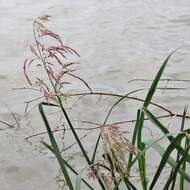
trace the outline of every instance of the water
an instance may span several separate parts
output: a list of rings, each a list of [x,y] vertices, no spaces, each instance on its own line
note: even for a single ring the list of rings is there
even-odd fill
[[[167,55],[173,50],[178,47],[190,45],[190,1],[186,0],[177,1],[173,0],[164,1],[148,0],[141,1],[123,0],[100,1],[94,0],[84,1],[78,0],[72,1],[66,0],[60,1],[12,0],[13,1],[0,0],[0,19],[1,23],[0,38],[0,65],[1,69],[0,76],[0,84],[1,88],[0,97],[0,119],[10,123],[14,122],[10,110],[19,118],[23,117],[25,106],[24,101],[30,100],[33,92],[14,90],[11,89],[27,86],[23,75],[22,64],[29,51],[27,47],[33,39],[32,30],[32,23],[34,19],[40,15],[47,14],[53,15],[49,26],[61,34],[65,43],[79,51],[81,56],[80,65],[77,72],[91,85],[93,89],[121,93],[126,93],[138,88],[147,88],[151,82],[141,81],[127,82],[133,79],[152,79],[160,65]],[[22,119],[20,122],[20,129],[5,129],[6,125],[0,124],[1,128],[6,130],[0,131],[1,140],[0,147],[1,152],[0,157],[0,167],[1,171],[0,178],[2,190],[13,190],[35,189],[46,190],[59,188],[55,182],[58,167],[54,159],[49,159],[52,154],[39,154],[41,147],[39,147],[39,138],[32,138],[33,147],[23,139],[28,136],[44,130],[43,125],[37,113],[37,109],[33,109],[30,116],[32,119],[28,120]],[[188,89],[180,90],[159,90],[156,94],[154,100],[162,104],[177,113],[182,113],[184,106],[189,104],[189,82],[177,81],[179,82],[162,82],[159,87],[183,87]],[[105,111],[114,100],[110,100],[96,104],[97,98],[88,98],[80,101],[80,105],[89,115],[82,113],[80,108],[76,108],[70,112],[74,119],[80,118],[101,123],[106,114]],[[190,48],[186,47],[177,53],[172,59],[164,74],[164,78],[189,80],[189,68]],[[132,103],[128,101],[127,104],[120,105],[113,115],[111,121],[121,121],[134,118],[136,107],[141,104],[134,102]],[[89,138],[92,142],[97,138],[93,132]],[[139,97],[144,96],[145,91],[134,94]],[[156,107],[151,108],[156,113],[161,113]],[[88,104],[95,104],[90,108]],[[77,86],[71,87],[78,90]],[[68,139],[69,145],[72,140]],[[99,114],[97,110],[102,111]]]

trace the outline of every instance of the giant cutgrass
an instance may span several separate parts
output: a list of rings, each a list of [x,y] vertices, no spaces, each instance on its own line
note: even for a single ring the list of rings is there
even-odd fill
[[[169,177],[163,181],[163,189],[176,189],[185,190],[185,182],[190,183],[190,175],[185,171],[190,161],[189,148],[190,150],[189,139],[189,135],[190,129],[185,129],[185,120],[189,118],[186,108],[183,114],[176,114],[161,105],[151,102],[163,73],[171,57],[177,50],[173,51],[163,62],[154,79],[145,99],[130,96],[135,92],[142,90],[138,89],[125,95],[111,94],[104,92],[94,92],[86,81],[75,74],[75,66],[79,62],[70,61],[70,57],[79,57],[78,52],[63,43],[60,36],[56,33],[48,29],[45,24],[49,19],[50,15],[44,15],[36,19],[33,24],[34,44],[30,46],[33,58],[25,60],[23,68],[26,79],[31,88],[40,91],[44,100],[38,104],[38,109],[46,128],[50,143],[42,142],[44,146],[52,152],[55,156],[63,174],[66,188],[70,190],[90,189],[117,190],[123,189],[134,190],[138,189],[148,190],[157,189],[156,185],[160,179],[167,163],[171,166],[171,171]],[[71,98],[74,96],[98,96],[96,95],[107,96],[113,96],[119,99],[111,106],[103,123],[96,128],[99,132],[92,154],[86,149],[67,111],[64,98]],[[81,171],[73,167],[66,159],[64,152],[61,152],[58,142],[54,135],[53,126],[50,125],[46,108],[52,107],[60,111],[64,117],[81,152],[87,165]],[[118,123],[107,124],[113,110],[118,104],[126,100],[142,101],[142,106],[137,111],[137,116],[135,122],[133,133],[131,142],[126,135],[121,129]],[[149,104],[159,107],[162,111],[168,113],[160,117],[167,117],[174,116],[182,118],[181,130],[176,134],[171,133],[169,130],[149,109]],[[147,167],[148,157],[146,153],[150,149],[159,153],[161,157],[160,163],[158,163],[157,168],[151,179],[147,174]],[[159,139],[146,139],[143,134],[145,120],[149,120],[152,128],[159,129],[162,135]],[[67,94],[65,91],[65,86],[75,81],[80,81],[89,92],[77,94]],[[131,171],[136,166],[138,166],[140,185],[132,180]],[[43,79],[41,75],[33,77],[30,74],[30,69],[33,65],[41,72],[47,74]],[[164,139],[169,141],[168,145],[164,148],[160,142]],[[180,184],[178,188],[175,182],[179,175]],[[177,151],[177,156],[175,160],[172,155],[173,151]],[[98,152],[103,152],[102,157],[97,159]],[[92,179],[97,182],[92,184]],[[72,77],[76,80],[71,80]],[[73,180],[74,175],[76,180]]]

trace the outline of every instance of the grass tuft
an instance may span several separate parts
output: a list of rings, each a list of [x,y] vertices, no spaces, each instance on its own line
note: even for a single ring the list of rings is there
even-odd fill
[[[90,86],[82,77],[75,74],[75,66],[79,62],[69,61],[70,56],[80,57],[79,53],[72,48],[64,44],[60,36],[55,32],[48,29],[45,24],[50,18],[49,14],[36,18],[33,24],[34,40],[34,44],[30,45],[30,50],[33,56],[32,59],[25,59],[23,68],[25,77],[31,89],[41,92],[43,100],[38,105],[39,112],[45,125],[46,130],[50,141],[50,145],[43,141],[42,144],[54,154],[60,167],[66,183],[66,187],[70,190],[78,190],[82,189],[82,181],[89,190],[97,189],[97,182],[99,185],[98,189],[107,190],[120,190],[122,186],[121,184],[126,185],[124,189],[133,190],[140,190],[139,184],[133,181],[131,175],[133,169],[137,166],[142,190],[153,190],[161,177],[164,169],[167,163],[173,168],[164,185],[163,188],[173,190],[176,186],[175,182],[179,174],[180,190],[184,190],[184,181],[190,183],[190,177],[186,170],[187,165],[190,161],[189,148],[190,150],[189,137],[190,129],[185,129],[185,120],[190,118],[187,114],[187,110],[185,107],[183,115],[177,114],[161,105],[151,102],[160,81],[164,71],[171,57],[178,49],[175,50],[169,54],[162,64],[155,77],[147,94],[145,99],[134,97],[130,95],[143,89],[138,89],[124,95],[113,94],[109,94],[105,92],[94,92]],[[79,135],[67,111],[63,98],[67,99],[76,96],[83,96],[91,95],[111,96],[118,98],[116,102],[110,106],[103,124],[101,124],[95,129],[99,130],[99,134],[95,143],[94,149],[87,152],[85,145]],[[54,135],[55,130],[50,126],[47,113],[44,111],[44,107],[49,108],[53,107],[60,111],[64,117],[75,140],[83,156],[86,165],[83,170],[77,171],[69,162],[65,160],[64,153],[61,152],[57,140]],[[113,110],[120,102],[127,100],[139,101],[143,103],[141,107],[137,111],[136,119],[129,122],[135,122],[132,134],[132,140],[130,141],[127,135],[121,129],[120,124],[123,122],[112,124],[107,124]],[[163,123],[158,118],[174,116],[182,118],[182,123],[179,131],[175,137]],[[151,147],[153,151],[160,153],[161,161],[157,164],[157,169],[152,177],[148,177],[147,163],[149,162],[149,158],[146,153]],[[147,139],[143,132],[146,119],[150,121],[151,130],[158,128],[162,134],[159,139]],[[65,86],[76,81],[83,84],[84,88],[89,91],[78,94],[65,94]],[[159,117],[155,116],[149,109],[150,104],[158,107],[164,112],[168,113]],[[47,74],[44,78],[40,75],[32,78],[30,74],[30,70],[33,66],[39,68],[41,72]],[[162,139],[167,139],[170,144],[166,147],[162,147],[160,143]],[[176,161],[171,154],[175,149],[177,153]],[[50,39],[54,41],[53,45],[49,43]],[[98,155],[101,151],[102,156]],[[91,151],[92,157],[89,156]],[[71,180],[75,176],[75,180]]]

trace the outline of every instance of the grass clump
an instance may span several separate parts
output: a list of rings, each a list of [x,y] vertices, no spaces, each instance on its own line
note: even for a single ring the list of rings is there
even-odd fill
[[[165,68],[171,57],[176,51],[171,52],[161,66],[154,79],[145,99],[141,99],[131,96],[131,93],[125,95],[111,94],[104,92],[93,92],[89,85],[80,77],[75,74],[75,66],[79,62],[72,61],[73,57],[79,57],[78,52],[64,44],[59,35],[51,31],[44,25],[49,19],[50,15],[45,15],[36,19],[33,24],[34,40],[34,45],[29,46],[34,58],[25,60],[23,69],[27,81],[31,88],[37,88],[42,94],[45,101],[39,102],[38,107],[39,111],[44,123],[51,143],[42,142],[55,156],[63,174],[65,182],[65,187],[70,190],[80,190],[82,181],[88,189],[116,190],[123,189],[133,190],[138,189],[149,190],[156,189],[156,185],[167,163],[171,166],[171,172],[167,179],[165,179],[164,189],[175,189],[185,190],[185,181],[190,184],[190,175],[185,171],[190,161],[189,148],[190,150],[189,139],[189,135],[190,129],[184,129],[187,109],[185,109],[183,115],[175,115],[182,118],[181,131],[176,135],[172,134],[165,125],[160,122],[159,120],[149,109],[150,104],[154,105],[169,113],[163,117],[174,116],[173,112],[159,105],[152,102],[152,99]],[[99,127],[100,131],[91,156],[87,151],[75,128],[65,107],[64,98],[68,98],[74,96],[83,96],[81,95],[92,96],[100,95],[103,96],[113,96],[119,98],[111,107],[103,124]],[[60,110],[65,119],[80,150],[86,163],[86,167],[80,171],[70,165],[61,151],[47,117],[45,107],[53,107]],[[131,99],[143,102],[143,105],[137,111],[136,121],[132,135],[132,141],[129,140],[126,134],[121,129],[118,124],[107,124],[108,119],[112,111],[121,101],[125,101],[125,99]],[[147,164],[148,160],[147,151],[151,148],[161,155],[161,160],[151,178],[147,176]],[[156,128],[160,130],[163,135],[158,139],[147,139],[143,136],[144,124],[145,120],[149,120],[152,124],[152,128]],[[73,82],[72,78],[82,83],[89,92],[77,94],[65,94],[65,85]],[[140,186],[135,182],[131,180],[131,172],[136,165],[138,167],[139,177],[141,185]],[[37,67],[39,71],[46,74],[46,78],[42,78],[41,75],[34,78],[30,75],[30,68],[33,66]],[[167,139],[169,143],[168,147],[163,147],[160,143],[161,139]],[[99,149],[102,149],[103,154],[101,159],[97,159]],[[176,179],[178,174],[180,177],[180,182],[179,187],[176,187]],[[173,151],[177,151],[177,157],[175,161],[172,155]],[[91,179],[98,182],[98,186],[91,183]],[[74,182],[73,175],[77,176]]]

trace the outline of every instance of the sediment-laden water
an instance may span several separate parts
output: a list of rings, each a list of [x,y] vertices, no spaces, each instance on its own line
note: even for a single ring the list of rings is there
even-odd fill
[[[84,79],[97,91],[104,91],[125,94],[136,89],[149,87],[151,81],[144,81],[140,79],[152,79],[161,64],[168,54],[176,48],[190,45],[190,1],[186,0],[177,1],[177,0],[160,1],[152,0],[117,0],[105,1],[91,0],[87,1],[77,0],[73,1],[65,0],[52,1],[22,0],[0,0],[0,89],[0,119],[13,125],[15,121],[11,113],[20,121],[19,127],[16,123],[13,129],[2,123],[0,125],[0,157],[0,182],[2,190],[46,190],[59,189],[55,179],[59,174],[57,165],[51,154],[42,147],[39,142],[44,135],[30,138],[29,142],[24,139],[29,136],[46,130],[39,117],[37,108],[32,108],[35,104],[30,104],[28,118],[24,116],[25,102],[30,100],[36,96],[35,92],[26,90],[14,90],[20,88],[27,86],[23,73],[23,63],[29,52],[28,46],[33,41],[32,24],[34,19],[41,15],[48,14],[52,16],[49,27],[62,35],[64,43],[74,48],[80,53],[81,57],[77,72]],[[162,81],[158,87],[170,89],[161,89],[157,91],[154,100],[176,113],[182,113],[184,106],[190,104],[190,81],[189,69],[190,48],[184,47],[173,57],[164,74],[164,79],[171,79],[175,81]],[[93,97],[85,97],[77,103],[69,113],[73,120],[89,120],[101,124],[106,115],[106,111],[116,99],[112,99]],[[111,117],[110,122],[116,122],[134,119],[136,108],[141,105],[138,101],[131,102],[127,99],[126,103],[120,104]],[[97,133],[94,131],[85,139],[88,149],[92,148]],[[73,147],[66,152],[67,157],[73,152],[78,160],[73,162],[77,164],[82,161],[77,148]],[[76,127],[95,127],[87,123],[75,122]],[[73,139],[69,135],[65,140],[66,147],[73,143]],[[69,91],[80,91],[78,85],[70,85]],[[146,90],[134,94],[135,97],[144,97]],[[133,124],[122,124],[124,128],[130,131]],[[154,113],[161,114],[159,108],[151,107]],[[170,123],[172,130],[177,126],[175,120]],[[150,161],[150,173],[155,168]],[[81,136],[89,131],[80,131]],[[50,117],[54,118],[54,111]],[[169,118],[163,122],[170,122]],[[68,107],[72,104],[68,102]]]

